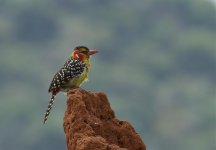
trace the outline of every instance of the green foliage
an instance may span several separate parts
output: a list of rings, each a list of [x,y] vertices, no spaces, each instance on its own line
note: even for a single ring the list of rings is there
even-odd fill
[[[85,45],[91,48],[95,48],[100,51],[92,60],[92,67],[88,77],[90,81],[84,84],[83,88],[94,91],[104,91],[108,96],[112,107],[115,111],[118,118],[130,121],[141,136],[149,149],[173,150],[192,149],[215,149],[216,121],[215,117],[216,97],[216,18],[216,4],[211,2],[199,0],[165,0],[161,1],[157,0],[117,1],[112,0],[108,1],[70,1],[64,0],[44,1],[40,0],[36,1],[21,0],[17,1],[11,1],[1,0],[0,5],[0,83],[0,117],[1,121],[0,128],[0,149],[20,149],[24,150],[53,149],[65,149],[65,139],[62,127],[62,122],[65,105],[65,95],[59,95],[47,125],[42,124],[43,115],[49,100],[47,90],[52,76],[61,66],[70,54],[72,49],[78,45]]]

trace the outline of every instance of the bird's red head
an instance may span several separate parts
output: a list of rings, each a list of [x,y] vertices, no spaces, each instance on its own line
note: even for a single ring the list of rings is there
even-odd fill
[[[97,53],[99,51],[93,50],[89,50],[87,47],[83,46],[79,46],[75,48],[72,54],[72,56],[74,59],[78,59],[84,61],[84,60],[89,59],[90,56]]]

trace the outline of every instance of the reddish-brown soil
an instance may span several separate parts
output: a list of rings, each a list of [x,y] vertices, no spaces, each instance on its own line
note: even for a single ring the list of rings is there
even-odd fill
[[[110,106],[110,105],[106,96],[104,93],[96,93],[88,92],[80,88],[75,89],[68,90],[67,103],[67,108],[65,113],[64,122],[64,131],[65,131],[68,150],[146,150],[145,144],[142,141],[139,135],[135,131],[133,127],[126,121],[121,121],[116,118],[114,113]]]

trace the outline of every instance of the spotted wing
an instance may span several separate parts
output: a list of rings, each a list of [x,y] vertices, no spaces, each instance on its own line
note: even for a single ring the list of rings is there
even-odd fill
[[[64,86],[67,83],[72,79],[77,76],[81,75],[84,70],[86,66],[85,65],[82,61],[76,59],[70,58],[59,71],[55,74],[51,83],[48,91],[54,93],[56,93],[60,91]]]

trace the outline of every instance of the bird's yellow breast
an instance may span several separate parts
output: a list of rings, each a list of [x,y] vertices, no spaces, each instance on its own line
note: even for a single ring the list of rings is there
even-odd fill
[[[68,82],[66,86],[69,87],[79,87],[83,82],[88,80],[87,73],[88,72],[87,68],[85,68],[82,74],[78,76],[75,77]]]

